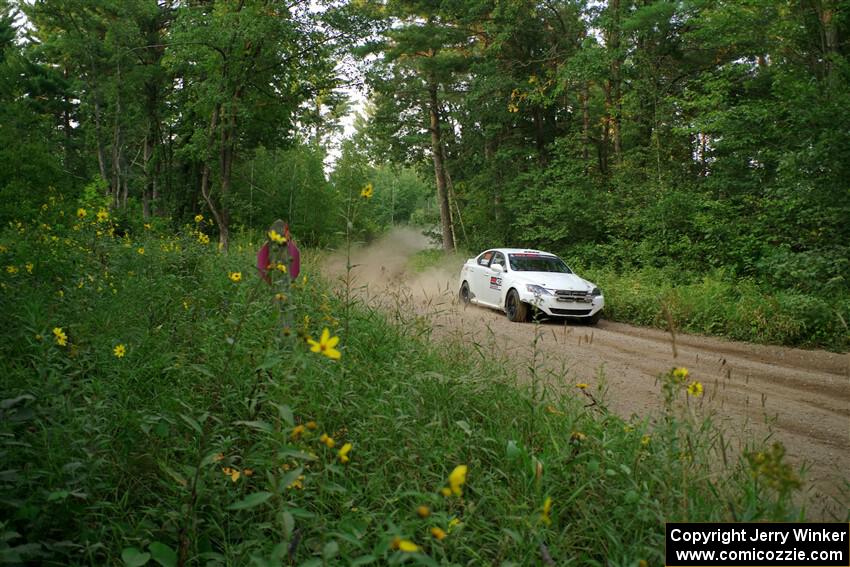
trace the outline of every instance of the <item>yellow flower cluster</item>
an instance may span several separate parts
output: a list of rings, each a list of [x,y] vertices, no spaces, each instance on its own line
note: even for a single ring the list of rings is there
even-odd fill
[[[466,482],[466,478],[468,470],[467,465],[458,465],[453,469],[448,478],[448,486],[442,488],[440,492],[444,496],[448,497],[452,495],[462,496],[462,487]]]
[[[286,243],[287,241],[286,237],[278,233],[274,230],[269,230],[268,235],[269,239],[273,242],[281,245]]]

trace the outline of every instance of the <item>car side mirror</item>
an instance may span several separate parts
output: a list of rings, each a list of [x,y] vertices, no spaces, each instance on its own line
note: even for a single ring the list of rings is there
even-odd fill
[[[504,267],[500,264],[495,264],[491,266],[492,270],[498,273],[500,273],[505,271]]]

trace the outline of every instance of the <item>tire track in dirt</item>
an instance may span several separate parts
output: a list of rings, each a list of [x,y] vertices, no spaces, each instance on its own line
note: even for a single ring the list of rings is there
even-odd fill
[[[379,242],[354,252],[355,282],[361,297],[374,306],[429,318],[435,340],[449,337],[480,345],[495,357],[511,361],[520,372],[528,367],[536,331],[540,333],[537,348],[551,386],[570,389],[580,381],[599,387],[600,368],[604,373],[607,406],[624,417],[644,416],[661,408],[663,399],[656,377],[674,366],[686,366],[694,378],[703,382],[706,394],[699,404],[734,438],[740,451],[752,440],[784,443],[790,462],[809,466],[807,490],[810,514],[818,518],[845,520],[850,506],[848,475],[850,468],[850,355],[737,342],[711,337],[677,334],[675,358],[670,335],[662,331],[602,320],[596,327],[550,320],[539,325],[510,323],[501,313],[483,308],[457,305],[455,283],[463,259],[453,258],[440,268],[413,275],[407,268],[407,258],[427,246],[427,241],[413,229],[397,229]],[[330,275],[343,274],[345,261],[335,256],[324,262],[324,271]]]

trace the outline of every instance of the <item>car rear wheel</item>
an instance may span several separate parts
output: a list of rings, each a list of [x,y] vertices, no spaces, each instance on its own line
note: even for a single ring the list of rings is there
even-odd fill
[[[528,320],[529,312],[529,306],[521,301],[517,292],[512,288],[507,295],[505,307],[507,318],[513,322],[525,322]]]
[[[469,304],[471,299],[470,290],[467,282],[465,280],[461,286],[459,294],[459,298],[461,303],[465,305]]]

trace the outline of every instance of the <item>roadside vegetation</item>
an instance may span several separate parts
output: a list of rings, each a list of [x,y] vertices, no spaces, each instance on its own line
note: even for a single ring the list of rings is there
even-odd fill
[[[46,202],[33,222],[15,222],[0,234],[1,391],[1,560],[13,563],[162,565],[291,564],[536,564],[661,565],[664,520],[798,520],[806,514],[791,502],[801,478],[783,462],[782,448],[754,447],[738,455],[702,411],[703,389],[698,377],[676,368],[658,379],[666,411],[640,420],[625,420],[605,410],[604,392],[579,383],[556,391],[533,369],[531,382],[518,384],[508,367],[461,344],[431,345],[427,325],[395,320],[355,302],[343,304],[308,263],[297,280],[276,279],[271,286],[259,278],[254,267],[258,242],[237,237],[226,254],[209,242],[210,222],[200,214],[174,234],[148,224],[126,231],[97,199],[70,204],[59,197]]]
[[[604,318],[611,320],[669,330],[671,322],[674,330],[722,337],[749,342],[808,347],[820,347],[840,351],[846,350],[850,344],[850,332],[846,323],[850,320],[850,301],[843,296],[826,297],[793,290],[777,290],[749,279],[737,279],[720,270],[702,275],[669,268],[636,268],[621,270],[609,267],[586,266],[581,257],[564,255],[565,260],[578,274],[602,287],[605,297]],[[409,268],[418,273],[434,267],[444,270],[453,287],[461,264],[468,258],[460,253],[448,256],[436,248],[415,253],[409,260]],[[482,250],[468,252],[471,258]]]

